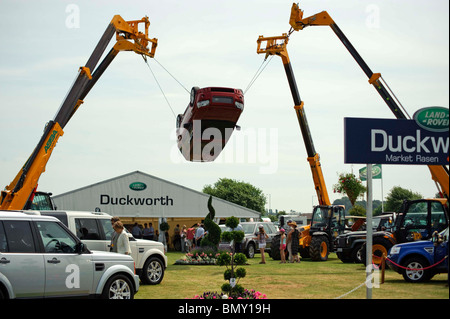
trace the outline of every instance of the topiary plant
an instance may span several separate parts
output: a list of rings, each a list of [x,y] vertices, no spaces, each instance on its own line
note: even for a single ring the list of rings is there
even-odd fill
[[[238,281],[246,276],[246,271],[244,267],[235,268],[235,266],[247,264],[247,259],[245,255],[241,253],[234,253],[234,246],[233,242],[241,243],[245,235],[243,231],[237,231],[233,230],[231,231],[223,232],[221,235],[222,240],[228,242],[232,243],[231,247],[232,253],[224,252],[219,256],[217,263],[219,265],[225,265],[227,268],[224,274],[224,279],[230,282],[222,285],[222,291],[229,294],[230,296],[237,295],[245,290],[239,283],[238,285]],[[225,225],[231,229],[237,228],[239,224],[239,219],[233,216],[227,218]]]
[[[168,231],[170,227],[168,223],[166,222],[162,222],[159,227],[161,231]]]
[[[205,237],[201,240],[200,246],[204,247],[207,246],[212,248],[217,249],[218,245],[220,241],[221,231],[220,227],[214,222],[215,214],[215,210],[212,204],[212,196],[210,196],[208,202],[208,208],[209,212],[205,218],[204,223],[204,228],[207,233]]]

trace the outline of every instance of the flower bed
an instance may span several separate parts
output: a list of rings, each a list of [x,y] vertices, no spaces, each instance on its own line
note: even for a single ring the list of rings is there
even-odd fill
[[[199,250],[197,251],[193,251],[189,253],[188,253],[181,259],[176,260],[175,263],[177,265],[216,265],[217,259],[219,257],[220,253],[211,251],[203,251]]]
[[[254,289],[247,290],[249,289],[245,289],[242,293],[236,295],[230,296],[229,296],[223,293],[213,292],[204,292],[204,293],[200,295],[196,295],[191,299],[267,299],[267,298],[266,294],[262,294],[261,292],[253,290]]]

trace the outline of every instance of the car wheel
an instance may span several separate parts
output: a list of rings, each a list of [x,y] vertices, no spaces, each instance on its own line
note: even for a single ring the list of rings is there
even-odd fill
[[[0,287],[0,300],[4,300],[9,298],[6,297],[8,296],[6,292],[3,291],[3,287],[1,285]]]
[[[255,254],[255,244],[253,243],[249,243],[249,245],[248,245],[246,254],[248,258],[254,258]]]
[[[124,275],[118,274],[111,277],[107,282],[103,290],[102,297],[104,299],[134,299],[134,289],[132,284],[128,277]]]
[[[362,245],[358,245],[360,246],[355,247],[353,251],[352,252],[352,256],[353,262],[358,263],[363,263],[363,258],[365,258],[366,257],[362,255]]]
[[[428,263],[423,258],[419,257],[411,257],[406,260],[402,265],[408,269],[404,269],[402,274],[405,280],[412,283],[417,283],[427,281],[432,277],[430,270],[424,270],[423,268],[427,267]]]
[[[141,276],[141,280],[146,284],[154,285],[159,284],[162,280],[164,276],[164,267],[162,262],[159,258],[155,257],[152,257],[148,258],[144,265]]]

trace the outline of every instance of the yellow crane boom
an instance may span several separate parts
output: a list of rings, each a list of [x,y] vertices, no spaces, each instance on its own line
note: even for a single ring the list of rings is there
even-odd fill
[[[303,12],[296,3],[292,4],[289,22],[293,30],[298,31],[311,26],[329,26],[347,49],[369,79],[368,81],[377,91],[396,117],[400,119],[407,119],[407,117],[396,100],[395,95],[391,94],[384,84],[380,73],[373,73],[370,68],[335,22],[325,10],[321,12],[306,18],[303,17]],[[443,198],[449,199],[450,192],[449,187],[449,172],[447,167],[443,165],[428,165],[431,175],[431,176]]]
[[[63,129],[82,103],[86,96],[115,57],[121,51],[132,51],[143,56],[145,59],[154,57],[157,45],[157,39],[148,37],[149,20],[147,16],[140,20],[126,21],[119,15],[115,15],[111,21],[87,62],[85,66],[80,67],[77,77],[54,118],[47,123],[42,136],[34,150],[14,179],[1,193],[0,202],[0,210],[19,210],[24,208],[28,200],[36,189],[39,178],[44,171],[47,163],[59,138],[64,134]],[[96,69],[96,66],[114,34],[116,34],[116,43]],[[138,30],[139,24],[144,24],[144,33]]]

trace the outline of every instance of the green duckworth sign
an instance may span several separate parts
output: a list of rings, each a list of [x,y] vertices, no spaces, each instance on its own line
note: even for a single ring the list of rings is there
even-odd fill
[[[442,107],[429,107],[418,110],[414,115],[413,120],[399,119],[344,118],[345,163],[356,163],[365,164],[369,163],[386,164],[439,165],[449,165],[449,109]]]

